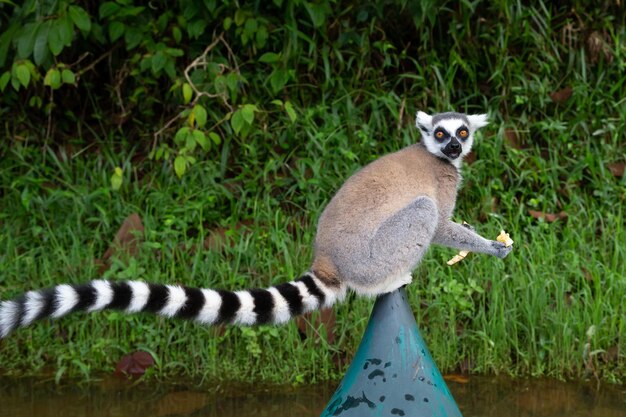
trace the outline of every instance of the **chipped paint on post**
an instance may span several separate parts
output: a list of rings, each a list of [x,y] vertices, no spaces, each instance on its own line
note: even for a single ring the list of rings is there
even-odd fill
[[[408,305],[404,288],[378,297],[374,306],[367,329],[351,365],[321,417],[339,416],[344,417],[354,416],[363,417],[385,416],[396,417],[462,417],[454,400],[432,358],[418,330],[413,314]]]

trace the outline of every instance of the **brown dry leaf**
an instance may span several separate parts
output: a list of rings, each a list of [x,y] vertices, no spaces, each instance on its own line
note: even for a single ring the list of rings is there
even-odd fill
[[[319,333],[320,325],[324,323],[324,327],[326,334],[326,339],[329,344],[334,344],[336,336],[335,333],[336,318],[334,310],[331,308],[325,308],[320,311],[319,314],[314,315],[311,313],[307,313],[302,316],[296,317],[296,323],[302,337],[309,337],[312,332],[315,336],[316,340],[320,337]]]
[[[465,358],[459,362],[458,368],[461,374],[468,374],[469,372],[472,368],[472,364],[469,358]]]
[[[474,164],[473,163],[477,160],[475,152],[471,151],[470,152],[467,156],[464,157],[463,161],[468,165]]]
[[[550,96],[553,102],[558,103],[563,103],[567,101],[572,95],[573,89],[569,86],[566,87],[553,93],[550,93]]]
[[[344,351],[342,351],[344,350],[333,353],[332,359],[336,369],[343,369],[348,365],[351,363],[351,359],[348,354]]]
[[[573,301],[573,299],[572,292],[568,291],[567,290],[564,294],[564,301],[567,306],[571,306]]]
[[[218,227],[211,230],[209,236],[206,237],[204,241],[204,250],[219,250],[227,246],[233,247],[235,242],[227,238],[226,233],[232,228],[228,227]],[[234,226],[234,230],[238,231],[244,227],[248,227],[254,224],[252,220],[244,220]],[[194,247],[190,250],[194,251],[197,249]]]
[[[536,219],[540,219],[542,218],[546,221],[550,223],[555,221],[558,219],[565,219],[569,216],[568,215],[565,211],[562,211],[556,214],[543,212],[534,210],[528,210],[529,213],[532,217]]]
[[[190,415],[197,411],[202,409],[209,404],[209,395],[206,393],[187,391],[183,391],[179,392],[172,392],[165,395],[156,402],[156,416],[158,417],[180,415]]]
[[[608,168],[612,174],[616,177],[620,178],[624,176],[624,175],[626,164],[625,162],[618,162],[614,163],[608,164]]]
[[[51,191],[57,189],[58,187],[57,185],[49,181],[45,181],[41,183],[41,188],[46,190],[50,190]]]
[[[123,356],[117,364],[115,371],[115,375],[122,377],[130,377],[137,378],[144,374],[146,370],[155,364],[153,357],[148,352],[142,351],[138,351],[131,354]]]
[[[113,239],[113,243],[109,247],[101,259],[95,261],[99,268],[100,275],[110,267],[110,258],[115,255],[118,255],[120,252],[127,255],[128,257],[132,257],[136,255],[138,250],[138,244],[143,240],[144,227],[140,217],[136,212],[127,217]]]
[[[512,129],[505,129],[504,134],[505,139],[508,144],[512,147],[516,149],[522,149],[517,131],[516,131]]]
[[[608,63],[612,63],[614,58],[613,53],[609,44],[611,38],[606,32],[602,33],[597,31],[593,31],[589,36],[587,40],[587,46],[589,51],[590,59],[592,63],[597,63],[601,55]]]
[[[606,350],[602,356],[603,360],[608,363],[612,362],[616,362],[619,358],[620,349],[619,351],[619,345],[613,345]]]
[[[449,374],[443,376],[444,380],[451,382],[455,382],[457,383],[464,384],[469,383],[469,377],[465,375],[457,374]]]

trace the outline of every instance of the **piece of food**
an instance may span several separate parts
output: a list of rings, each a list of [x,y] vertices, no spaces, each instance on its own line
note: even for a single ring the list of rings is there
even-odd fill
[[[460,251],[459,254],[455,255],[453,258],[448,261],[447,262],[448,265],[452,265],[458,262],[459,262],[465,258],[469,252],[470,251]]]
[[[507,247],[511,246],[514,242],[510,237],[509,233],[507,233],[502,229],[499,236],[495,239],[499,242],[504,243]],[[459,262],[465,258],[470,251],[461,251],[446,263],[449,265],[453,265]]]
[[[501,230],[500,235],[495,239],[498,241],[505,244],[506,248],[507,247],[511,246],[514,242],[510,237],[509,233],[507,233],[503,230]]]

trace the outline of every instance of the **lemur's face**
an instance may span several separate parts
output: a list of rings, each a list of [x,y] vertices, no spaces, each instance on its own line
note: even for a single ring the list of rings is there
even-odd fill
[[[452,112],[436,114],[431,116],[421,111],[417,113],[416,121],[416,125],[422,133],[422,140],[428,151],[441,158],[447,159],[455,165],[459,167],[460,162],[471,150],[473,143],[475,131],[487,124],[487,114],[475,115],[468,115]]]

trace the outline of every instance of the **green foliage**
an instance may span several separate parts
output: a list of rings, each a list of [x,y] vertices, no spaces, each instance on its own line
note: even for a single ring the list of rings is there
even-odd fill
[[[475,143],[476,161],[465,168],[456,219],[471,222],[483,235],[495,237],[502,227],[516,240],[514,253],[503,262],[474,254],[454,269],[444,264],[454,251],[434,247],[423,261],[408,292],[436,361],[447,371],[468,363],[473,371],[579,377],[596,373],[605,380],[623,381],[626,324],[624,306],[625,178],[611,172],[624,162],[626,119],[626,12],[614,2],[561,5],[545,2],[524,6],[514,2],[419,2],[396,0],[368,3],[293,0],[145,3],[128,0],[102,3],[28,0],[22,5],[0,2],[0,112],[5,140],[0,141],[0,225],[0,294],[3,299],[29,288],[47,287],[60,282],[82,282],[97,275],[97,264],[125,216],[139,211],[147,233],[135,259],[114,259],[106,276],[221,288],[263,287],[291,279],[308,267],[316,220],[326,202],[349,175],[371,160],[419,140],[413,125],[415,110],[489,112],[492,123]],[[350,300],[337,309],[336,342],[302,339],[293,324],[277,329],[218,330],[185,323],[112,314],[77,316],[24,329],[1,343],[0,366],[4,372],[36,372],[52,365],[59,376],[111,369],[114,357],[138,349],[155,349],[159,375],[180,374],[219,378],[315,382],[341,375],[333,359],[353,352],[365,325],[371,300]],[[214,227],[227,241],[220,248],[200,251]],[[530,216],[528,209],[569,215],[553,223]]]
[[[51,137],[69,135],[76,130],[87,132],[82,141],[96,140],[112,129],[124,129],[123,123],[133,124],[131,140],[140,142],[153,158],[173,162],[174,171],[180,176],[198,159],[216,155],[219,150],[208,146],[233,135],[243,144],[251,136],[265,134],[267,127],[286,114],[292,123],[297,119],[296,107],[308,101],[325,100],[327,89],[342,85],[342,75],[377,67],[382,57],[389,71],[376,84],[394,88],[385,80],[389,74],[395,77],[401,66],[411,62],[406,50],[412,41],[408,39],[394,46],[384,35],[388,31],[393,36],[399,26],[388,23],[388,8],[407,31],[429,31],[441,10],[433,3],[414,4],[405,0],[389,0],[372,5],[354,4],[336,5],[327,0],[316,2],[298,0],[266,2],[195,2],[184,0],[168,3],[147,5],[131,0],[120,0],[92,4],[66,0],[55,2],[28,0],[23,5],[0,3],[0,88],[7,96],[7,102],[15,105],[10,112],[27,124],[30,135],[49,143]],[[180,130],[187,126],[200,132],[192,135],[181,140]],[[25,109],[21,103],[36,103],[35,108]],[[276,104],[285,112],[275,113]],[[334,9],[347,11],[333,15]],[[100,131],[92,129],[95,120]],[[37,126],[47,126],[46,130],[38,130]],[[197,125],[191,120],[199,117]]]

